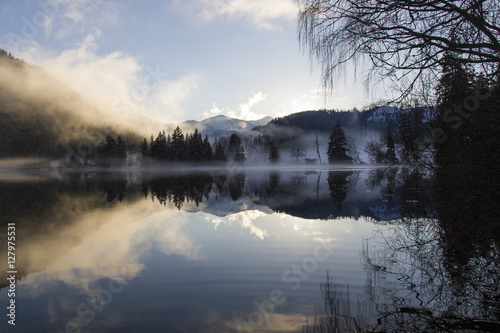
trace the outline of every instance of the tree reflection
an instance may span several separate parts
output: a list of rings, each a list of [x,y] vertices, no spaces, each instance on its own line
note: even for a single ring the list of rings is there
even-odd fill
[[[398,169],[388,168],[371,170],[365,184],[371,189],[379,189],[382,196],[386,198],[386,209],[399,211],[399,218],[384,221],[378,232],[364,242],[362,252],[363,267],[366,272],[366,287],[357,308],[350,307],[354,302],[348,292],[349,286],[332,283],[328,272],[325,281],[321,285],[325,305],[315,313],[313,322],[304,327],[304,332],[364,331],[371,332],[417,331],[422,332],[469,331],[500,332],[500,237],[497,207],[498,197],[491,172],[479,174],[477,170],[448,168],[439,170],[431,177],[418,169]],[[340,179],[332,188],[339,189],[337,197],[342,200],[342,183]],[[491,179],[492,184],[481,177]]]
[[[383,215],[383,209],[393,212],[389,219],[399,218],[401,214],[411,217],[426,216],[427,212],[424,204],[432,196],[418,187],[426,184],[425,176],[421,173],[415,173],[393,169],[371,171],[365,184],[374,192],[354,191],[360,173],[351,171],[330,171],[327,177],[322,177],[322,173],[309,172],[261,171],[249,173],[235,172],[222,169],[209,172],[176,172],[161,174],[154,174],[111,172],[107,173],[69,172],[60,175],[60,179],[36,185],[24,185],[0,184],[6,191],[0,192],[0,198],[4,204],[0,206],[0,211],[5,218],[16,217],[26,213],[36,216],[44,215],[45,207],[49,206],[50,198],[56,195],[74,194],[78,197],[84,194],[94,198],[89,209],[100,207],[110,207],[125,202],[138,201],[141,197],[182,210],[187,203],[194,203],[189,209],[196,207],[202,209],[221,200],[241,200],[268,207],[274,211],[309,219],[330,219],[342,217],[358,218],[362,216],[371,218],[378,221],[386,220],[389,215]],[[376,192],[380,187],[382,196],[377,197]],[[30,202],[30,210],[26,209],[26,202]]]
[[[198,207],[203,200],[203,197],[208,198],[213,186],[213,178],[208,175],[193,175],[191,176],[174,176],[158,178],[143,183],[143,192],[144,189],[150,193],[152,200],[156,199],[160,204],[165,205],[168,203],[172,203],[179,211],[185,202],[193,202]]]
[[[269,188],[268,192],[270,196],[271,195],[275,193],[279,186],[280,182],[280,174],[276,172],[271,172],[269,175]]]
[[[401,219],[393,224],[390,229],[382,229],[372,237],[364,242],[362,253],[363,264],[367,277],[363,306],[358,305],[358,309],[351,309],[349,305],[352,300],[348,293],[348,287],[333,284],[327,272],[326,281],[321,285],[325,306],[315,315],[313,323],[306,326],[303,332],[326,332],[349,331],[384,332],[406,331],[435,332],[468,330],[492,332],[500,332],[500,290],[498,283],[500,276],[500,252],[498,247],[490,247],[490,251],[465,259],[469,269],[450,269],[446,246],[446,236],[440,226],[440,221],[435,219]]]
[[[245,187],[246,175],[244,172],[241,172],[231,176],[229,182],[228,187],[229,185],[229,190],[232,200],[237,200],[241,197],[243,192],[243,188]]]
[[[349,178],[353,173],[353,171],[330,171],[328,174],[328,179],[327,179],[331,197],[333,201],[339,212],[342,210],[342,206],[347,196],[347,194],[351,186],[351,181]]]
[[[100,185],[100,189],[101,189],[108,203],[112,203],[116,198],[121,203],[124,198],[127,191],[127,179],[118,179],[116,180],[103,180]]]
[[[326,280],[322,283],[320,287],[324,302],[322,309],[317,309],[311,324],[308,318],[307,323],[303,330],[304,333],[326,333],[349,332],[359,331],[361,328],[358,323],[359,319],[352,316],[350,294],[349,289],[349,285],[343,286],[334,282],[327,271],[326,276]]]
[[[366,187],[371,190],[379,190],[384,203],[380,208],[379,214],[391,219],[403,218],[404,219],[415,219],[421,217],[427,217],[434,216],[434,207],[432,203],[433,198],[432,187],[432,178],[419,168],[406,168],[389,167],[369,170],[368,177],[365,182]]]

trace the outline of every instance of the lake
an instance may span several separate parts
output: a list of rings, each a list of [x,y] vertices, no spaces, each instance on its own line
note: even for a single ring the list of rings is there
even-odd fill
[[[1,177],[0,284],[0,325],[5,332],[332,332],[359,331],[498,331],[500,318],[499,251],[497,244],[482,233],[471,239],[473,232],[450,227],[443,215],[452,216],[440,206],[433,176],[419,169],[391,168],[320,170],[297,170],[291,167],[281,170],[232,168],[179,172],[123,170],[52,170],[18,173],[13,177]],[[9,226],[15,226],[15,249],[8,255]],[[7,309],[15,299],[15,328]],[[10,255],[15,255],[15,266],[8,267]],[[7,279],[14,274],[15,284]]]

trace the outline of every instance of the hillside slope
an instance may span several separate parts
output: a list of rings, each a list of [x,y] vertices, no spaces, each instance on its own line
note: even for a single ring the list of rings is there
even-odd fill
[[[329,133],[338,120],[347,132],[363,133],[369,130],[379,131],[395,120],[395,115],[399,109],[394,107],[382,107],[364,111],[330,111],[324,110],[299,112],[283,117],[274,119],[264,126],[259,126],[254,129],[263,134],[273,135],[277,137],[289,137],[291,133],[296,136],[301,133],[314,132],[318,132]]]
[[[34,156],[55,157],[60,156],[66,152],[70,146],[83,142],[88,146],[96,147],[104,138],[108,134],[116,135],[121,134],[127,142],[138,141],[139,137],[131,127],[120,125],[109,115],[103,112],[82,98],[66,85],[56,80],[41,69],[14,58],[1,50],[0,60],[0,157],[23,156]]]

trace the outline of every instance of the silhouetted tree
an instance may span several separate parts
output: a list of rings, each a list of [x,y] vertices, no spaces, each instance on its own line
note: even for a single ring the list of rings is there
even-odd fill
[[[274,142],[272,140],[269,152],[269,156],[268,158],[271,163],[274,163],[279,162],[280,158],[280,154],[278,148]]]
[[[229,159],[241,164],[245,162],[246,159],[243,146],[242,147],[241,141],[237,134],[233,133],[230,137],[228,147],[228,157]]]
[[[172,157],[174,161],[181,161],[184,159],[185,153],[185,146],[184,135],[181,130],[179,126],[177,126],[174,130],[172,135],[172,139],[171,146]]]
[[[223,143],[220,141],[215,141],[214,144],[215,147],[214,158],[215,161],[224,162],[226,162],[228,159],[226,154],[225,151]]]
[[[426,161],[422,161],[422,159],[431,148],[431,142],[425,138],[429,136],[429,129],[424,120],[426,109],[419,108],[400,111],[397,115],[397,125],[395,141],[399,146],[399,156],[403,162],[413,164],[418,164]]]
[[[391,129],[386,129],[386,130],[383,137],[383,142],[385,143],[386,147],[385,159],[386,159],[388,163],[393,164],[399,163],[398,162],[398,160],[396,156],[395,143],[392,133]]]
[[[383,164],[385,161],[385,152],[383,151],[383,147],[382,143],[375,141],[371,141],[367,143],[365,147],[365,151],[368,155],[370,162],[376,164]]]
[[[329,141],[327,153],[330,164],[335,163],[349,163],[354,160],[349,156],[350,149],[343,129],[339,121],[337,123],[333,128],[329,138]]]
[[[141,144],[141,155],[143,158],[150,157],[150,153],[148,144],[146,138],[144,138],[143,142]]]
[[[108,134],[105,139],[105,141],[106,141],[102,150],[106,155],[110,157],[114,157],[116,154],[117,143],[115,139],[109,134]]]
[[[327,87],[333,88],[335,73],[339,73],[349,61],[355,63],[362,58],[372,62],[373,71],[383,77],[396,80],[404,96],[411,92],[418,81],[423,82],[433,71],[438,70],[447,52],[453,51],[462,55],[461,63],[481,64],[483,72],[491,78],[498,74],[500,61],[500,20],[498,0],[438,1],[390,0],[359,1],[355,0],[295,0],[299,5],[299,40],[303,47],[309,50],[311,61],[317,60],[321,67],[323,84]]]
[[[151,156],[152,158],[161,159],[166,159],[166,138],[164,132],[159,132],[156,138],[153,143],[151,150]]]
[[[191,135],[187,136],[186,144],[187,148],[187,160],[192,161],[196,161],[194,162],[201,161],[203,158],[203,141],[201,135],[202,134],[199,134],[197,129],[195,129],[195,132]]]
[[[371,163],[382,164],[394,164],[398,163],[395,150],[395,142],[390,129],[386,129],[384,133],[381,138],[381,142],[373,141],[368,142],[365,147],[365,151],[368,155]]]
[[[209,141],[208,136],[205,136],[203,143],[202,150],[202,160],[206,161],[210,161],[214,158],[213,154],[213,150],[211,146]]]
[[[120,134],[117,138],[116,149],[116,154],[117,158],[121,159],[125,159],[127,156],[125,143],[122,138]]]

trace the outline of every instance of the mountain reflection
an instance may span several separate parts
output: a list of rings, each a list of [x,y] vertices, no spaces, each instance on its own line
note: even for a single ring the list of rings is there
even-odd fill
[[[65,253],[93,232],[132,207],[140,205],[142,213],[127,213],[134,218],[119,217],[124,221],[135,222],[168,208],[192,212],[200,211],[219,216],[226,216],[249,210],[259,211],[267,214],[275,212],[306,219],[327,220],[345,218],[363,218],[374,221],[385,221],[401,218],[426,216],[428,212],[424,206],[428,202],[427,193],[418,186],[425,185],[424,175],[413,171],[393,169],[367,171],[332,171],[325,177],[322,172],[229,172],[225,170],[203,173],[160,175],[143,175],[121,173],[97,174],[81,172],[70,172],[36,184],[22,183],[0,183],[0,192],[2,224],[16,222],[20,231],[18,236],[26,241],[20,271],[20,275],[44,269],[60,254]],[[256,235],[265,235],[265,231],[256,229],[249,221],[245,224]],[[3,258],[7,254],[2,250],[0,254]],[[36,251],[43,247],[45,252]]]
[[[88,204],[92,203],[88,209],[116,206],[123,202],[134,202],[143,198],[149,198],[154,202],[180,210],[186,205],[188,211],[199,210],[210,212],[211,207],[220,206],[223,201],[231,201],[243,204],[235,211],[227,211],[228,214],[247,209],[244,205],[265,206],[276,212],[282,212],[294,216],[311,219],[322,219],[326,220],[347,217],[359,218],[365,217],[378,221],[403,217],[410,218],[431,216],[432,197],[430,193],[430,181],[421,171],[393,168],[365,171],[329,171],[325,177],[322,171],[314,172],[237,172],[217,171],[205,173],[156,175],[119,173],[113,174],[97,174],[72,172],[65,175],[59,175],[59,179],[40,182],[35,185],[20,183],[0,183],[2,204],[0,211],[5,221],[14,220],[29,220],[31,215],[43,218],[56,205],[60,208],[59,198],[66,195],[75,196],[73,202],[82,201],[77,198],[85,196]]]
[[[432,187],[436,180],[419,169],[381,168],[372,170],[298,171],[218,171],[183,174],[141,174],[120,172],[103,174],[83,172],[53,175],[34,184],[0,182],[2,223],[15,222],[22,245],[17,250],[21,305],[33,301],[39,310],[47,307],[40,295],[51,293],[60,305],[52,305],[61,319],[46,322],[54,332],[71,320],[85,328],[85,317],[74,311],[84,301],[98,302],[97,295],[110,286],[126,286],[126,293],[112,295],[124,301],[111,303],[109,312],[97,313],[96,327],[104,327],[115,312],[120,314],[121,327],[132,327],[131,306],[147,294],[146,314],[152,318],[150,331],[180,331],[202,315],[219,331],[239,331],[259,322],[245,319],[255,318],[256,304],[268,303],[272,291],[278,288],[286,294],[287,303],[266,317],[259,329],[316,332],[373,331],[430,331],[471,330],[498,331],[500,318],[498,283],[500,272],[497,228],[493,216],[465,202],[473,186]],[[461,190],[455,197],[459,204],[474,210],[482,220],[457,212],[457,206],[447,201],[446,193]],[[323,261],[314,259],[320,245],[327,244],[334,253]],[[307,273],[291,270],[313,264]],[[5,250],[0,248],[0,260],[7,263]],[[2,281],[0,295],[4,297],[6,284]],[[298,280],[302,286],[296,290],[291,289]],[[187,313],[178,317],[175,311]]]

